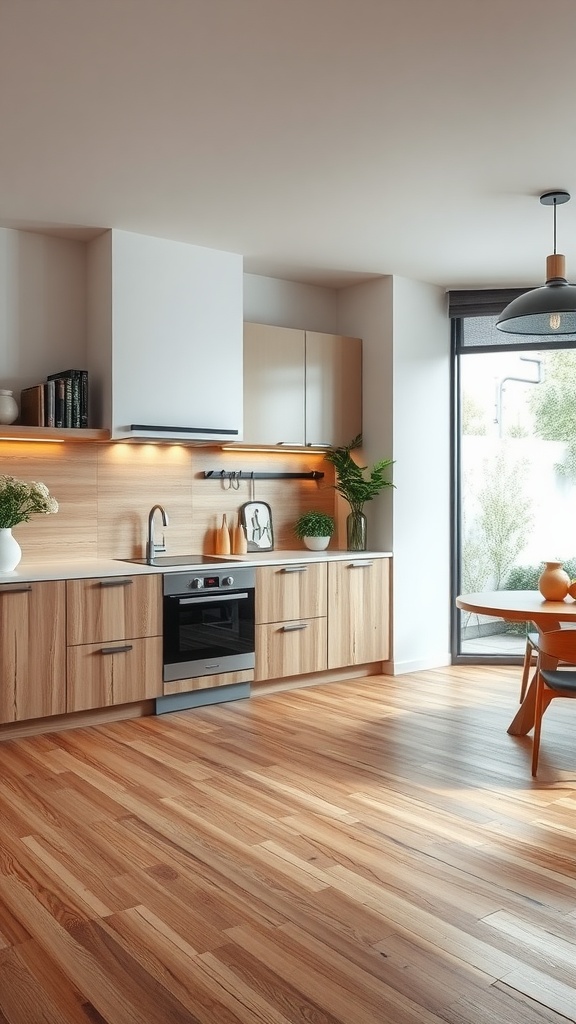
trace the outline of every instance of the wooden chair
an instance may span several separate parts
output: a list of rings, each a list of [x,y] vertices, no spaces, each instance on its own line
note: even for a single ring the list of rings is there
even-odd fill
[[[524,699],[528,685],[530,672],[531,668],[536,666],[538,655],[538,650],[539,636],[538,632],[529,630],[526,634],[526,643],[521,681],[521,687],[519,701],[521,704]]]
[[[560,629],[540,634],[538,640],[540,653],[537,668],[535,719],[532,764],[532,775],[536,777],[538,762],[542,716],[552,700],[559,697],[576,698],[576,629]],[[557,667],[552,669],[543,667],[544,656],[557,660]],[[562,664],[572,666],[572,668],[560,668]]]

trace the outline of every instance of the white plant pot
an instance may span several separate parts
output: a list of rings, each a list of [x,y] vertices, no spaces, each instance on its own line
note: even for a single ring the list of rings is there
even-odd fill
[[[323,550],[328,547],[330,540],[330,536],[318,537],[304,536],[303,540],[306,547],[311,550]]]
[[[0,572],[10,572],[14,570],[21,560],[22,554],[21,548],[19,544],[13,536],[10,528],[0,528]]]

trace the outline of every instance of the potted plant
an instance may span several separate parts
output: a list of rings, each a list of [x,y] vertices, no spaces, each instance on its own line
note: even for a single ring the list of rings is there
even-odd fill
[[[352,550],[365,550],[367,537],[366,520],[363,510],[365,502],[374,498],[383,489],[395,485],[384,476],[386,469],[392,465],[393,460],[378,460],[369,471],[367,466],[361,466],[353,459],[351,452],[361,447],[363,435],[359,434],[349,444],[329,449],[324,458],[334,466],[336,473],[336,489],[349,503],[351,511],[347,518],[347,549]]]
[[[304,513],[299,517],[294,526],[294,532],[299,539],[303,540],[306,547],[312,550],[322,550],[327,547],[335,528],[335,522],[332,516],[317,510],[311,510]]]

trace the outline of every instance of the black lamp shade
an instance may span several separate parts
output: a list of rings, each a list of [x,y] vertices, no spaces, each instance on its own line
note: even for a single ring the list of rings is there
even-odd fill
[[[576,334],[576,286],[568,284],[564,279],[547,282],[544,286],[529,291],[510,302],[502,312],[496,326],[499,330],[516,335],[527,335],[552,337]]]

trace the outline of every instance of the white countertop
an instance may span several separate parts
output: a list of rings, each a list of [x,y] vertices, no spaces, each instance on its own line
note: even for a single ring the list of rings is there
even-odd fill
[[[192,561],[188,564],[173,566],[152,566],[121,559],[78,559],[76,560],[59,560],[55,562],[27,563],[24,559],[14,572],[0,573],[0,584],[49,580],[55,580],[180,572],[184,572],[196,569],[204,571],[212,566],[207,562],[200,563]],[[392,557],[392,552],[376,551],[365,551],[361,552],[333,550],[313,551],[306,549],[278,550],[250,552],[244,555],[214,556],[213,566],[221,569],[239,562],[247,566],[278,565],[290,562],[308,562],[332,560],[357,560],[361,558],[373,558]]]

